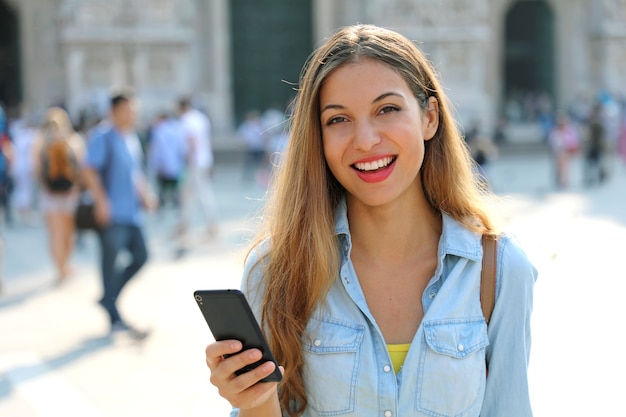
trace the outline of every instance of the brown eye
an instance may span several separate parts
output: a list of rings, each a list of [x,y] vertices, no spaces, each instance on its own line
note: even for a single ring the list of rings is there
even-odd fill
[[[331,126],[330,125],[339,123],[344,122],[347,120],[346,118],[341,116],[337,116],[337,117],[330,118],[326,123],[327,126]]]
[[[396,106],[386,106],[382,108],[380,112],[382,114],[384,114],[401,110]]]

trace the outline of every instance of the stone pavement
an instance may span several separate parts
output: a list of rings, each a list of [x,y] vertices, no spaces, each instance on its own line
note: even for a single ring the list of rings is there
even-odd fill
[[[147,228],[151,260],[137,278],[130,283],[120,299],[120,307],[134,324],[152,328],[152,335],[141,344],[121,337],[108,338],[106,318],[96,303],[101,288],[96,267],[97,243],[89,234],[73,256],[76,271],[72,280],[60,287],[53,286],[53,275],[42,224],[4,230],[4,291],[0,296],[0,417],[79,416],[83,417],[168,416],[192,417],[228,415],[229,406],[209,384],[203,349],[212,337],[191,295],[195,289],[238,287],[248,240],[254,230],[253,215],[261,206],[262,186],[240,184],[240,165],[222,164],[217,167],[215,181],[221,216],[220,233],[216,241],[207,241],[197,234],[194,247],[184,258],[175,259],[172,239],[173,215],[150,215]],[[620,405],[621,390],[620,377],[626,373],[626,361],[618,350],[626,341],[621,330],[625,309],[622,295],[626,276],[620,262],[626,247],[626,169],[613,162],[614,174],[600,189],[585,189],[580,186],[580,176],[575,174],[573,188],[565,193],[552,190],[551,163],[545,154],[506,154],[491,166],[494,190],[505,197],[503,209],[510,230],[517,235],[541,274],[537,283],[533,321],[533,346],[530,369],[531,391],[536,417],[575,415],[614,415]],[[580,173],[579,161],[572,169]]]

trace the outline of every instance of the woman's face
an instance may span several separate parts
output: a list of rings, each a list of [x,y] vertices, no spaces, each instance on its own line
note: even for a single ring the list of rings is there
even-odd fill
[[[436,99],[430,97],[427,110],[423,111],[418,101],[403,78],[389,66],[371,59],[364,59],[357,62],[344,65],[333,72],[325,81],[320,91],[320,113],[324,154],[330,169],[335,177],[347,191],[349,201],[358,201],[368,206],[382,206],[404,198],[412,198],[418,193],[423,193],[419,173],[424,157],[424,141],[431,139],[437,131],[438,121],[438,109]]]

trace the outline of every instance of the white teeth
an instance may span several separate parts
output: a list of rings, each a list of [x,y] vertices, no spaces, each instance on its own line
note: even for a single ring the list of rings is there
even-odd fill
[[[379,160],[374,161],[370,162],[360,163],[353,164],[357,169],[361,171],[373,171],[384,167],[388,165],[393,161],[393,157],[386,157]]]

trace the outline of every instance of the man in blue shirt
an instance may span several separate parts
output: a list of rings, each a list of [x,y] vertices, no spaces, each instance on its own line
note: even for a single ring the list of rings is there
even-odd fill
[[[135,129],[136,113],[132,93],[126,91],[112,95],[110,118],[94,129],[88,143],[84,174],[85,184],[94,196],[94,213],[97,222],[100,226],[99,235],[101,246],[101,269],[103,285],[103,296],[99,302],[109,315],[112,333],[122,331],[128,332],[131,337],[141,339],[147,337],[147,332],[136,330],[123,320],[117,308],[116,301],[121,291],[131,278],[137,273],[147,260],[147,251],[142,229],[144,208],[153,208],[154,198],[149,190],[141,169],[142,151]],[[120,268],[116,266],[117,255],[123,250],[127,250],[133,259],[126,267]]]

